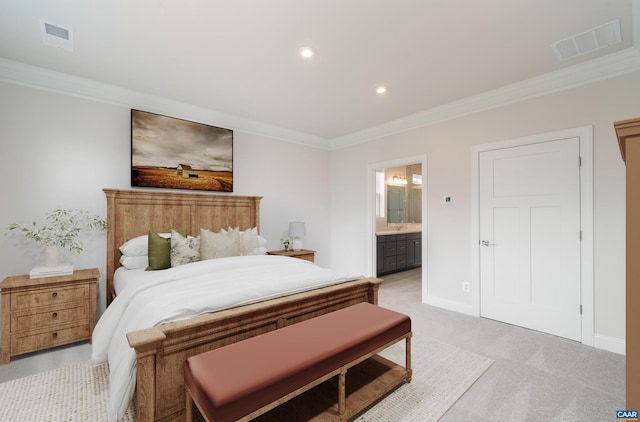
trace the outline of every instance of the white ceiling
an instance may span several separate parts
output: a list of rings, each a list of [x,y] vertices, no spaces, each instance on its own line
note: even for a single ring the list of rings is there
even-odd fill
[[[93,81],[127,90],[207,109],[214,115],[233,117],[235,128],[249,128],[321,146],[339,147],[478,109],[625,72],[640,70],[639,49],[632,41],[638,32],[638,0],[251,0],[1,0],[0,13],[0,79],[47,85],[41,77],[29,79],[29,72],[60,72],[87,91]],[[617,19],[621,22],[622,43],[559,63],[551,47],[553,43]],[[45,45],[40,34],[40,19],[73,30],[74,52]],[[303,60],[297,52],[302,45],[312,45],[318,53],[312,60]],[[373,92],[378,83],[386,83],[390,90],[382,97]],[[57,89],[65,90],[63,81]]]

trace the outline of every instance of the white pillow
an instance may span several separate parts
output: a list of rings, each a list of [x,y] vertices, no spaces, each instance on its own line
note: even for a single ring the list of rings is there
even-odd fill
[[[246,255],[265,255],[267,252],[267,248],[263,246],[255,248],[249,253],[245,254]]]
[[[241,233],[239,236],[240,240],[240,251],[241,255],[250,255],[254,248],[259,247],[259,243],[257,229],[256,227],[239,232]]]
[[[202,260],[241,255],[240,254],[240,249],[239,232],[238,228],[228,231],[223,230],[219,233],[212,232],[209,230],[201,228],[200,235],[200,259]]]
[[[148,256],[148,233],[134,238],[129,240],[119,247],[122,254],[128,256]],[[170,238],[172,233],[159,233],[159,236],[166,238]]]
[[[179,233],[172,229],[171,236],[171,244],[170,253],[171,267],[175,267],[186,264],[199,261],[200,257],[200,241],[199,237],[188,236],[184,237]]]
[[[142,256],[131,256],[121,255],[120,262],[122,266],[129,270],[140,269],[145,269],[148,265],[148,258],[146,255]]]
[[[248,253],[244,254],[247,255],[264,255],[267,253],[268,249],[266,248],[267,240],[261,236],[259,234],[257,237],[259,246],[254,248]]]

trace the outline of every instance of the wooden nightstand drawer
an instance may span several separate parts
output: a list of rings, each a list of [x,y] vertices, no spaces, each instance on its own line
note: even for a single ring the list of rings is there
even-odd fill
[[[29,309],[35,307],[73,302],[88,299],[90,290],[88,285],[78,285],[80,286],[57,287],[52,287],[44,289],[33,289],[22,291],[12,295],[12,309]]]
[[[34,327],[42,328],[54,326],[75,321],[88,320],[89,314],[89,304],[85,301],[66,305],[65,307],[45,307],[28,310],[23,310],[12,312],[11,331],[13,332],[32,329]]]
[[[76,342],[82,340],[88,339],[90,335],[90,330],[89,323],[85,322],[78,325],[61,327],[54,330],[38,330],[26,331],[21,333],[17,333],[11,338],[12,343],[11,348],[13,354],[21,354],[61,345]]]

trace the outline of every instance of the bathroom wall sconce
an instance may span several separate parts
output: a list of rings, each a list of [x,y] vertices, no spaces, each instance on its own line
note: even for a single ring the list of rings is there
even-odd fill
[[[305,236],[306,232],[305,227],[305,222],[289,222],[289,236],[293,238],[292,245],[292,249],[295,251],[301,251],[303,243],[301,237]]]
[[[392,180],[392,183],[396,185],[407,185],[407,181],[406,178],[399,176],[394,176]]]

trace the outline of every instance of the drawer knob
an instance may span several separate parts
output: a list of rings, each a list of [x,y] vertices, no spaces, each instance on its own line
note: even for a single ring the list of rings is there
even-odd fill
[[[53,312],[55,313],[52,313],[52,318],[56,318],[58,316],[57,312]]]
[[[57,292],[53,292],[52,295],[52,297],[57,297],[58,293]]]
[[[54,332],[52,335],[53,338],[57,338],[58,334],[57,332]]]

